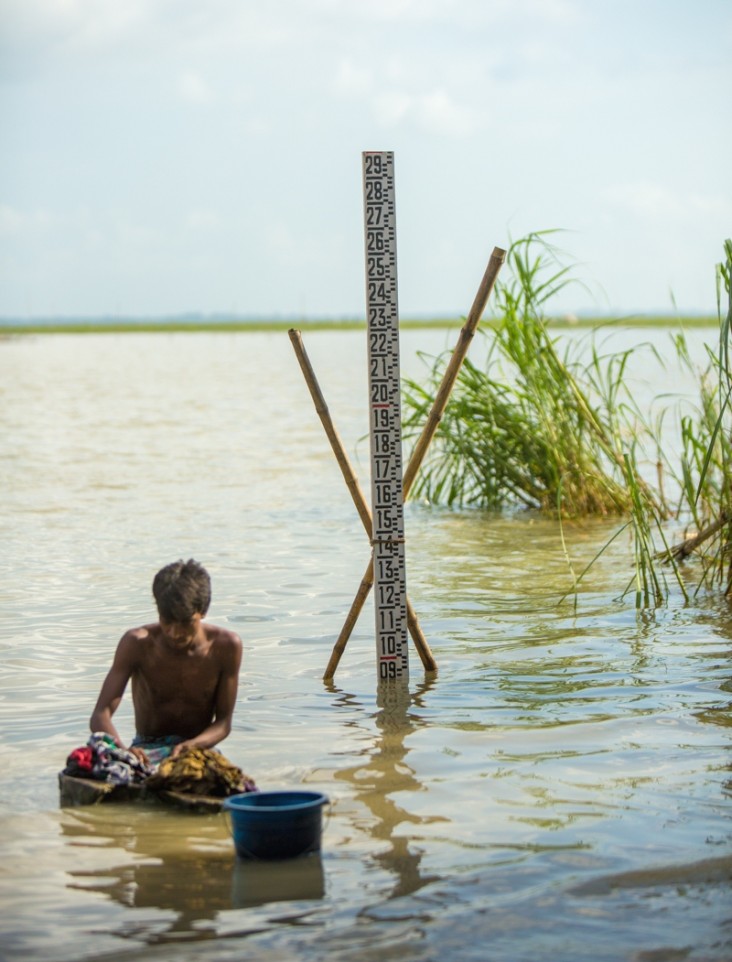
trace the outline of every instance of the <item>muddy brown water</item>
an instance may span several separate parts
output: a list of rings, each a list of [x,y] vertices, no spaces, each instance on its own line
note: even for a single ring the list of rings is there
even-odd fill
[[[712,596],[641,615],[618,597],[630,574],[627,546],[620,539],[588,580],[576,606],[556,604],[571,582],[556,525],[533,516],[497,517],[407,505],[408,589],[440,668],[428,679],[412,651],[409,691],[384,699],[377,689],[370,606],[363,613],[332,685],[321,675],[368,558],[368,544],[310,402],[286,334],[201,334],[20,337],[0,341],[2,450],[0,685],[0,956],[8,960],[157,959],[508,960],[720,960],[732,958],[731,611]],[[237,862],[225,818],[127,806],[59,810],[55,777],[69,750],[85,740],[87,718],[118,638],[126,627],[152,618],[150,581],[159,566],[181,556],[199,558],[213,573],[214,598],[209,618],[241,633],[245,651],[234,731],[222,748],[264,788],[307,787],[328,795],[321,856],[280,864]],[[367,487],[365,340],[359,331],[305,335],[305,342],[340,433]],[[437,353],[455,332],[403,333],[403,371],[419,375],[418,349]],[[579,567],[615,529],[611,522],[571,527],[569,549]],[[667,374],[643,371],[639,383],[649,396],[668,388]],[[123,732],[132,732],[127,698],[118,713]]]

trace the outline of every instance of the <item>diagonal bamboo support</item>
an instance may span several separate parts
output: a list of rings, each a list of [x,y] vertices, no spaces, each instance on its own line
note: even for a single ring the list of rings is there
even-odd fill
[[[354,503],[368,536],[372,534],[372,516],[365,497],[334,424],[303,343],[300,330],[291,329],[288,333],[313,401],[317,413],[322,423]],[[419,623],[411,602],[407,598],[407,625],[424,668],[429,672],[436,672],[437,665]],[[325,674],[326,679],[333,674]]]
[[[458,374],[506,256],[506,251],[496,246],[492,253],[477,293],[441,382],[424,428],[414,448],[403,478],[403,497],[405,501],[440,422]],[[350,635],[373,584],[374,575],[372,558],[369,563],[335,646],[324,676],[326,680],[333,677]]]
[[[301,331],[291,328],[288,333],[303,374],[307,386],[313,400],[315,409],[322,423],[356,508],[370,538],[372,529],[372,518],[365,496],[351,465],[342,442],[336,429],[303,343]]]

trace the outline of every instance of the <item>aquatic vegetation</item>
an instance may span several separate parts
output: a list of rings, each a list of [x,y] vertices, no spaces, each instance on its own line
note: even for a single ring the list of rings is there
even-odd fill
[[[699,409],[680,418],[681,458],[674,462],[660,441],[666,409],[651,424],[648,413],[640,409],[626,375],[629,362],[639,350],[657,353],[650,343],[617,352],[604,349],[603,328],[588,332],[585,339],[568,339],[552,332],[549,310],[552,298],[574,279],[550,243],[550,232],[534,233],[512,244],[507,257],[508,276],[498,280],[493,301],[494,319],[484,333],[487,357],[481,366],[466,360],[426,462],[412,492],[428,502],[493,510],[524,507],[558,515],[559,521],[590,516],[624,518],[633,544],[634,574],[627,590],[634,593],[637,607],[654,607],[668,595],[667,570],[687,596],[679,565],[693,550],[702,560],[702,581],[722,577],[725,563],[728,567],[732,494],[730,490],[731,441],[728,420],[732,382],[728,354],[730,312],[721,320],[719,354],[710,353],[708,369],[701,375]],[[411,379],[404,384],[404,436],[407,443],[418,433],[431,404],[446,358],[434,359],[425,386]],[[688,537],[681,546],[669,547],[669,518],[710,534],[692,544]],[[728,299],[732,245],[727,242],[725,263],[718,268],[720,306],[724,288]],[[682,331],[672,338],[678,363],[693,369]],[[672,481],[677,503],[669,505],[665,490]],[[575,576],[575,589],[584,575]]]
[[[729,350],[732,327],[732,240],[727,240],[724,245],[725,259],[717,267],[717,298],[720,332],[717,352],[708,351],[708,366],[700,378],[700,401],[695,415],[682,418],[681,431],[683,446],[679,478],[683,491],[683,505],[690,515],[694,529],[682,542],[672,547],[664,557],[683,561],[693,554],[701,560],[701,576],[697,590],[704,585],[721,585],[727,595],[732,589],[732,418],[730,408],[732,397],[732,371],[730,367]]]
[[[512,245],[508,254],[509,280],[498,280],[493,305],[498,317],[487,334],[487,358],[482,368],[466,360],[427,466],[419,478],[415,494],[430,501],[497,509],[515,504],[552,511],[560,500],[564,517],[626,513],[632,499],[627,485],[625,437],[638,438],[640,415],[629,392],[624,396],[623,372],[630,352],[609,358],[592,343],[589,362],[580,360],[582,342],[564,340],[550,332],[546,303],[571,280],[568,268],[553,263],[554,254],[544,234],[534,234]],[[409,438],[424,420],[444,358],[439,358],[430,372],[426,388],[407,380],[405,400],[405,437]]]

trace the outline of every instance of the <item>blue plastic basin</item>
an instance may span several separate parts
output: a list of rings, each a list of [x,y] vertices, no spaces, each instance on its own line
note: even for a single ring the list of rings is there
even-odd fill
[[[223,808],[230,815],[232,834],[238,858],[268,860],[292,858],[320,850],[322,831],[322,810],[329,800],[325,795],[312,791],[283,790],[279,791],[254,792],[232,796],[226,799]]]

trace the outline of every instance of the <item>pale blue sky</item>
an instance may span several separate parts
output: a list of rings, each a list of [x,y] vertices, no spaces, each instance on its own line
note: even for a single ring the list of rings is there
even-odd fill
[[[491,249],[534,229],[565,228],[560,242],[591,289],[571,288],[555,306],[558,311],[617,313],[672,309],[672,293],[680,310],[715,311],[714,266],[732,229],[732,3],[727,0],[202,0],[0,0],[0,316],[119,314],[149,316],[192,311],[271,315],[363,315],[364,308],[360,151],[395,150],[401,314],[463,314],[468,310]]]

